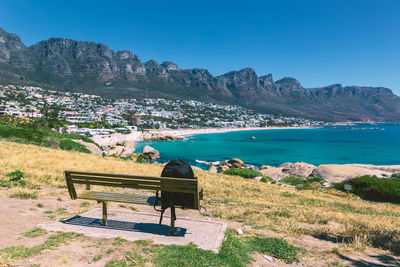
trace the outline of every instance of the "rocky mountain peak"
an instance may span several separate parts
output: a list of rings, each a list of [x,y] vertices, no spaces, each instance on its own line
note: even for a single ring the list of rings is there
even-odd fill
[[[301,115],[320,119],[333,120],[383,120],[400,121],[400,98],[394,95],[390,89],[379,87],[344,86],[336,84],[320,88],[305,89],[297,79],[287,77],[274,81],[272,74],[258,77],[253,68],[246,68],[234,71],[215,77],[206,69],[179,69],[175,63],[166,61],[160,64],[153,60],[142,63],[138,56],[127,50],[115,52],[105,45],[100,43],[78,41],[62,38],[51,38],[33,45],[27,48],[17,35],[8,33],[0,27],[0,76],[0,80],[4,82],[46,85],[58,89],[93,93],[109,97],[145,97],[188,98],[207,101],[242,105],[262,111],[270,111]]]
[[[175,63],[166,61],[161,64],[167,71],[178,71],[179,69],[177,65]]]
[[[282,94],[288,93],[296,91],[302,91],[306,90],[304,88],[299,81],[293,78],[289,77],[285,77],[275,82],[275,85],[278,91]]]

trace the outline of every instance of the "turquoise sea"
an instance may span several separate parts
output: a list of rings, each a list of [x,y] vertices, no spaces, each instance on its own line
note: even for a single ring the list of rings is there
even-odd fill
[[[190,164],[205,168],[204,162],[212,162],[230,159],[235,157],[241,159],[247,164],[258,166],[266,164],[275,166],[287,162],[294,162],[301,161],[317,165],[322,164],[338,164],[353,163],[383,165],[400,165],[400,124],[359,124],[355,126],[336,126],[314,129],[280,129],[245,131],[211,134],[202,134],[188,137],[184,140],[163,142],[137,142],[136,151],[140,152],[145,145],[149,145],[160,151],[161,157],[160,162],[165,162],[174,159],[186,159]],[[254,136],[256,140],[251,140],[250,136]]]

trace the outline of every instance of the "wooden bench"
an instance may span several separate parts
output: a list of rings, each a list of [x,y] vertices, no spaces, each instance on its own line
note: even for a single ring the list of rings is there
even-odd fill
[[[185,207],[174,205],[171,209],[171,216],[170,233],[174,235],[175,215],[174,217],[176,207],[200,210],[200,201],[202,193],[199,189],[197,179],[172,178],[156,177],[119,174],[96,173],[72,171],[65,171],[65,177],[68,190],[70,195],[73,200],[77,199],[94,200],[102,203],[102,224],[107,226],[107,202],[117,202],[137,204],[148,205],[154,205],[156,201],[154,196],[146,196],[128,193],[120,193],[97,191],[91,190],[91,186],[100,186],[137,189],[156,191],[162,191],[186,193],[193,194],[194,203],[188,203]],[[81,184],[86,185],[86,190],[78,195],[74,184]]]

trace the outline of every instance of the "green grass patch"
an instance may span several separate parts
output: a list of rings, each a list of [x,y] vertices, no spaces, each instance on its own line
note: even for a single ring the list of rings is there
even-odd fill
[[[81,208],[88,207],[90,206],[90,203],[88,202],[82,202],[80,205]]]
[[[116,259],[109,261],[111,262],[106,263],[105,267],[126,267],[135,266],[140,267],[145,266],[146,262],[142,255],[135,251],[129,251],[124,254],[125,258],[123,259]]]
[[[47,231],[39,227],[37,227],[27,232],[23,233],[23,236],[33,238],[41,236],[47,234]]]
[[[10,194],[9,196],[10,198],[25,199],[38,199],[39,195],[40,194],[36,191],[31,192],[25,191],[20,190],[20,191],[15,192]]]
[[[325,181],[321,178],[319,177],[309,178],[311,179],[306,179],[302,177],[296,176],[289,176],[280,180],[279,182],[290,185],[294,186],[299,190],[312,189],[316,189],[322,187],[322,183]]]
[[[339,190],[344,191],[344,184],[349,184],[352,186],[351,193],[358,195],[363,199],[381,202],[389,202],[399,204],[400,202],[400,179],[383,178],[379,178],[375,176],[366,175],[366,176],[357,177],[345,182],[335,184],[334,187]]]
[[[256,236],[245,237],[246,241],[251,247],[255,251],[272,256],[276,258],[280,259],[289,264],[295,262],[299,262],[299,255],[306,250],[302,248],[295,247],[291,245],[285,240],[281,238],[274,238],[264,237],[260,235],[254,235]]]
[[[152,248],[151,251],[154,255],[154,262],[156,266],[197,266],[201,267],[216,266],[224,266],[243,267],[255,260],[249,255],[256,252],[267,254],[284,261],[287,263],[298,262],[300,253],[305,249],[295,247],[289,244],[286,240],[279,238],[269,238],[259,235],[246,236],[241,238],[233,237],[233,230],[228,230],[225,235],[225,238],[218,254],[213,252],[200,249],[193,244],[182,246],[174,245]]]
[[[96,255],[93,259],[93,262],[96,262],[100,260],[103,256],[102,254],[100,254]]]
[[[240,176],[244,178],[254,178],[258,176],[262,176],[262,175],[259,171],[251,169],[242,169],[232,168],[225,171],[224,174],[231,175]]]
[[[121,237],[117,237],[113,240],[115,241],[112,243],[114,246],[119,246],[126,242],[127,242],[127,240]]]
[[[56,208],[56,213],[59,215],[65,214],[66,212],[66,208],[58,208],[57,210]]]
[[[7,247],[1,250],[0,249],[0,253],[12,259],[21,258],[25,258],[40,254],[43,250],[48,249],[54,249],[67,242],[67,241],[77,237],[81,235],[76,233],[70,232],[58,232],[52,235],[43,243],[39,245],[31,247],[19,246],[15,246]]]

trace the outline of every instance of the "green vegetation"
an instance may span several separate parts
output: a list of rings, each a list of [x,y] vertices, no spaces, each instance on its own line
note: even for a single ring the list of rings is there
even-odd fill
[[[297,187],[295,188],[300,190],[307,189],[316,189],[322,187],[322,183],[325,181],[320,177],[316,177],[308,179],[302,178],[304,177],[294,176],[289,176],[280,180],[279,182],[286,184],[287,184]]]
[[[262,253],[269,255],[282,260],[289,264],[295,262],[299,262],[299,254],[305,251],[304,249],[295,247],[291,245],[285,240],[281,238],[270,238],[264,237],[260,235],[252,236],[246,238],[247,243],[251,246],[253,250]]]
[[[31,192],[25,191],[20,190],[20,191],[15,192],[10,194],[9,196],[10,198],[25,199],[37,199],[39,195],[40,194],[36,191]]]
[[[125,253],[125,258],[121,260],[119,259],[115,259],[109,262],[104,266],[107,267],[122,267],[135,266],[142,267],[140,266],[145,266],[146,261],[143,257],[142,255],[135,251],[130,251]]]
[[[23,233],[23,236],[33,238],[47,234],[47,231],[39,227],[37,227],[27,232]]]
[[[244,178],[254,178],[258,176],[262,176],[262,175],[259,171],[251,169],[242,169],[232,168],[227,170],[223,173],[229,175],[233,175],[240,176]]]
[[[102,254],[100,254],[96,255],[93,259],[93,262],[97,262],[98,261],[102,258]]]
[[[291,246],[286,240],[279,238],[268,238],[258,234],[252,234],[239,237],[235,237],[233,229],[226,231],[224,240],[218,253],[208,250],[199,249],[193,242],[185,246],[179,245],[154,245],[151,240],[142,240],[133,242],[138,246],[132,250],[125,252],[124,258],[111,260],[105,266],[111,267],[120,266],[145,266],[150,261],[156,266],[195,266],[199,267],[218,266],[244,267],[248,264],[255,262],[251,254],[258,253],[262,253],[270,255],[287,263],[298,262],[300,253],[304,252],[304,249]],[[111,254],[113,250],[106,253]]]
[[[81,203],[80,206],[82,208],[91,206],[90,205],[90,203],[85,201]]]
[[[26,247],[22,245],[20,246],[15,246],[7,247],[1,250],[0,251],[0,255],[13,259],[20,258],[25,258],[40,254],[43,250],[48,249],[53,249],[58,247],[62,244],[80,235],[76,233],[70,232],[59,232],[52,235],[43,243],[32,247]]]
[[[383,202],[400,203],[400,179],[384,178],[380,178],[373,176],[366,175],[352,179],[346,182],[340,183],[335,184],[334,187],[339,190],[344,191],[344,184],[349,184],[353,187],[350,192],[360,196],[362,198],[368,200]]]
[[[75,142],[70,139],[61,139],[59,145],[62,150],[68,150],[81,152],[86,153],[92,153],[83,145]]]
[[[84,146],[74,142],[71,140],[81,140],[90,143],[92,143],[99,147],[98,144],[94,143],[90,138],[76,134],[62,134],[53,130],[46,124],[37,119],[22,119],[14,117],[0,117],[0,138],[3,138],[9,141],[25,144],[32,144],[54,148],[60,148],[64,150],[71,150],[89,153],[91,152]]]
[[[24,187],[26,185],[26,181],[24,179],[25,176],[24,173],[19,170],[14,171],[4,175],[10,179],[8,181],[4,180],[0,180],[0,187],[11,187],[20,186]]]
[[[119,246],[123,243],[128,241],[127,240],[123,238],[119,237],[117,237],[113,240],[115,241],[112,243],[114,246]]]
[[[273,180],[273,179],[267,176],[263,176],[260,181],[265,183],[270,182],[274,181]]]
[[[265,253],[288,263],[299,262],[299,254],[305,250],[289,245],[286,240],[278,238],[268,238],[261,235],[252,236],[248,236],[241,238],[234,237],[232,231],[227,231],[225,238],[218,254],[211,251],[207,251],[197,248],[193,243],[186,246],[182,246],[172,245],[153,249],[155,256],[154,260],[157,266],[245,266],[255,260],[249,254],[256,252]]]

